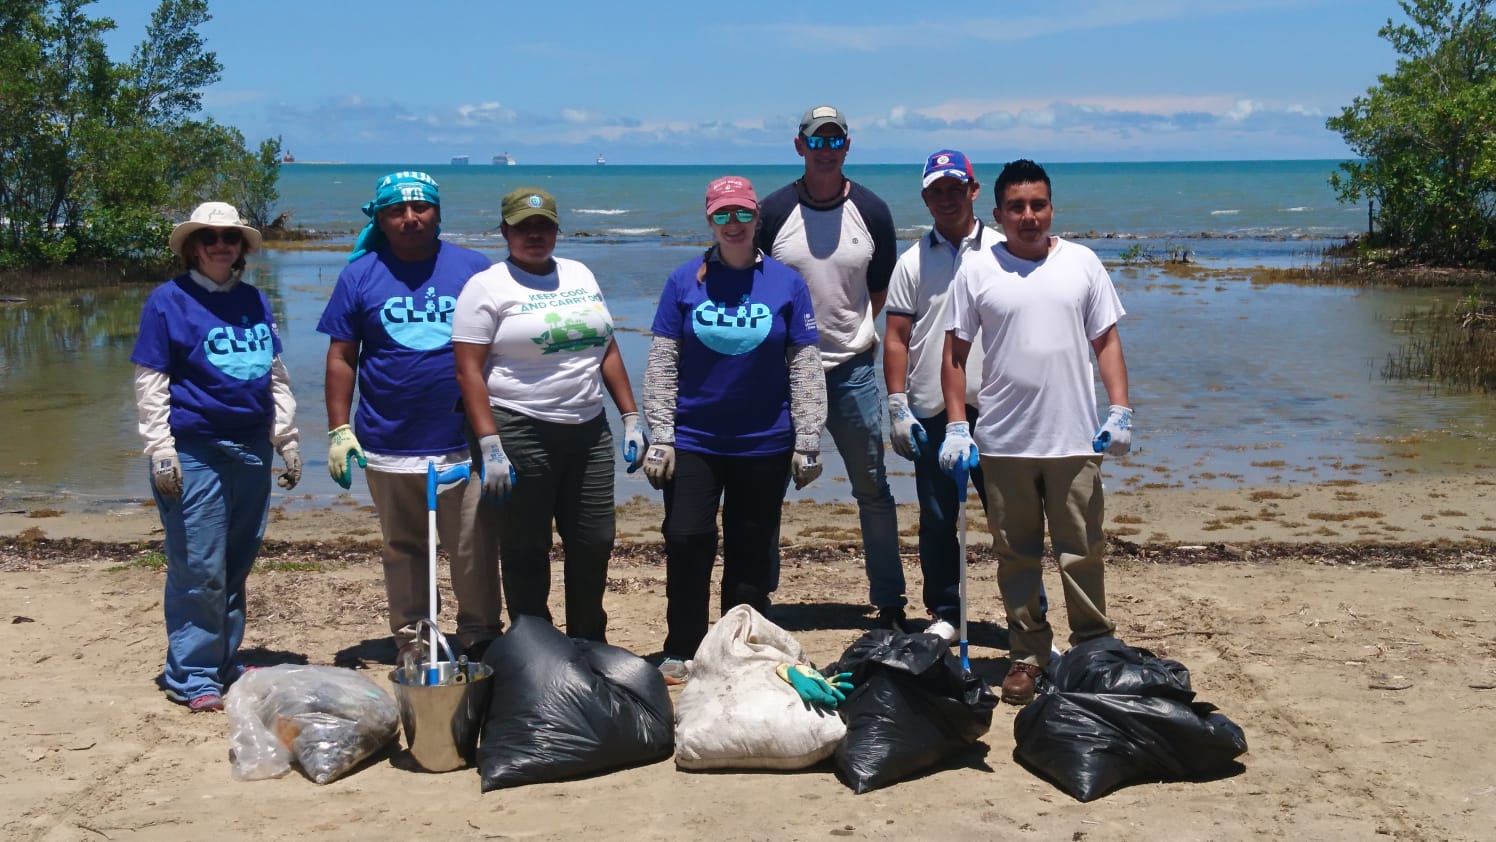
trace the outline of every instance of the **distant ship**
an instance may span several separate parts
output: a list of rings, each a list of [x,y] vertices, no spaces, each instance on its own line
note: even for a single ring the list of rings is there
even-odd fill
[[[595,162],[597,166],[602,166],[606,164],[606,159],[600,152],[596,158]]]
[[[451,165],[469,165],[469,156],[465,155],[460,155],[451,157]]]
[[[281,161],[281,163],[295,163],[296,161],[294,154],[288,149],[284,151]]]
[[[507,152],[493,155],[491,163],[494,165],[506,166],[512,166],[517,165],[517,160]]]

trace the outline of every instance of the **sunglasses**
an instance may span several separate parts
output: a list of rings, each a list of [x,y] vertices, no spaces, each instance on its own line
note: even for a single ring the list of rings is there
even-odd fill
[[[843,149],[847,145],[848,137],[843,135],[829,137],[817,135],[803,136],[804,144],[811,150],[819,150],[824,147],[836,151]]]
[[[195,237],[198,242],[205,246],[212,246],[217,244],[220,239],[227,245],[238,245],[243,241],[242,231],[233,228],[220,230],[205,228],[197,230]]]
[[[727,210],[711,213],[710,218],[712,222],[718,225],[725,225],[734,219],[738,222],[746,224],[752,222],[756,217],[756,212],[752,210],[743,209]]]

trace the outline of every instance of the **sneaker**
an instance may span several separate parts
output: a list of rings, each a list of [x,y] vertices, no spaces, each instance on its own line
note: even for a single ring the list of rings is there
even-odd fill
[[[1032,702],[1036,693],[1035,682],[1037,677],[1043,674],[1043,669],[1035,665],[1022,662],[1013,662],[1001,685],[1001,700],[1005,703],[1022,706]]]
[[[909,624],[903,607],[899,606],[879,608],[878,616],[876,622],[875,627],[879,629],[886,629],[891,630],[898,634],[909,634],[913,631]]]
[[[959,634],[957,629],[949,622],[942,619],[938,619],[933,622],[925,629],[925,633],[935,635],[943,640],[948,646],[958,642]]]
[[[676,686],[686,683],[691,675],[688,662],[672,657],[667,657],[660,664],[658,669],[667,686]]]
[[[187,702],[187,706],[192,713],[221,711],[225,708],[220,694],[213,692],[208,692],[193,698]]]

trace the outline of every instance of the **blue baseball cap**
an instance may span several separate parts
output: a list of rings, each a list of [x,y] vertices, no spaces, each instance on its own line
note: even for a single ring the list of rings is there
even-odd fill
[[[954,177],[964,183],[975,180],[974,171],[967,157],[961,152],[947,149],[939,151],[929,156],[923,171],[922,187],[928,187],[941,177]]]

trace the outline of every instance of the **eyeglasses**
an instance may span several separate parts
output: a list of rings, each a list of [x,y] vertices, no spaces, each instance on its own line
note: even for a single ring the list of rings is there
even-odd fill
[[[842,135],[828,137],[819,135],[803,136],[806,147],[812,150],[818,150],[824,147],[837,151],[846,147],[848,136]]]
[[[756,211],[745,209],[737,209],[735,210],[724,210],[710,214],[710,218],[712,222],[718,225],[725,225],[735,218],[737,222],[745,224],[750,223],[756,218]]]
[[[243,236],[240,230],[233,228],[220,230],[209,228],[203,228],[196,232],[195,237],[199,243],[205,246],[212,246],[217,244],[221,238],[226,245],[237,245],[242,242]]]

